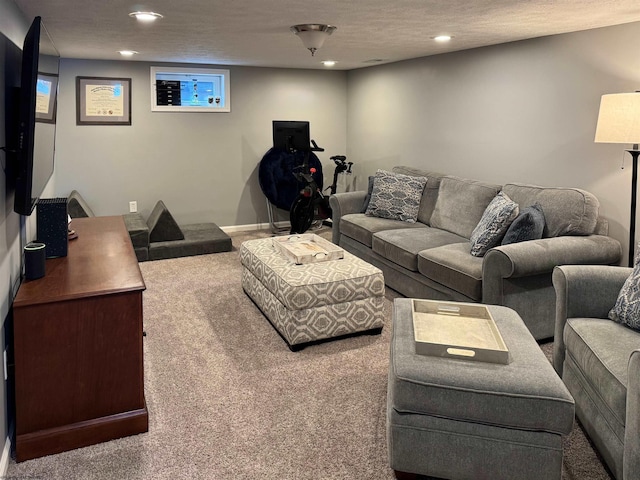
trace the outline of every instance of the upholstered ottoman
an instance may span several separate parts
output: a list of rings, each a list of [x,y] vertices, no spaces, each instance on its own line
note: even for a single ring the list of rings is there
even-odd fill
[[[346,252],[343,259],[297,265],[286,257],[273,243],[272,238],[243,241],[240,250],[242,269],[242,287],[261,310],[286,342],[291,350],[297,350],[309,343],[363,332],[379,333],[383,325],[384,277],[379,269]]]
[[[387,430],[390,465],[397,472],[419,474],[455,480],[462,479],[521,480],[560,479],[562,466],[562,436],[571,433],[574,417],[574,400],[517,313],[507,307],[493,306],[488,307],[509,351],[510,363],[506,365],[415,354],[411,299],[395,299],[393,315],[393,333],[391,341],[387,413]]]

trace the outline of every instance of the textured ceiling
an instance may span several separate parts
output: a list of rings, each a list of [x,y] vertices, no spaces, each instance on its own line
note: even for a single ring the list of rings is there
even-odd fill
[[[633,0],[343,0],[151,0],[145,4],[124,0],[13,0],[28,17],[41,16],[63,58],[123,59],[116,51],[128,49],[140,52],[133,60],[299,68],[323,68],[320,60],[331,59],[338,62],[334,68],[346,70],[395,61],[543,36],[640,21],[640,1]],[[313,58],[288,27],[301,23],[325,23],[338,27]],[[144,25],[129,17],[128,12],[151,9],[165,16],[151,25]],[[453,40],[445,46],[429,38],[442,33],[453,35]]]

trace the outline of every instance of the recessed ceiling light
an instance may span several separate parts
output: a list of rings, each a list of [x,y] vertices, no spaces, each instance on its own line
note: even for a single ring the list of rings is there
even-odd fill
[[[147,23],[152,22],[160,18],[163,18],[163,15],[155,12],[149,12],[137,11],[129,13],[129,16],[135,18],[139,21]]]
[[[117,53],[119,53],[123,56],[128,57],[132,56],[139,53],[139,52],[131,50],[122,50]]]
[[[442,43],[444,43],[449,42],[453,37],[449,35],[439,35],[431,38],[437,42]]]
[[[326,67],[330,67],[334,66],[337,62],[332,60],[326,60],[322,62]]]

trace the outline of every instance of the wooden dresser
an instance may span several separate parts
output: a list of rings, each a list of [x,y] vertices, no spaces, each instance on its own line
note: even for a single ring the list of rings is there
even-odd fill
[[[69,242],[68,257],[47,259],[45,277],[23,282],[14,301],[15,402],[16,408],[16,458],[18,462],[148,431],[148,415],[144,394],[143,367],[143,293],[145,286],[123,218],[118,216],[74,219],[70,225],[78,234],[78,238]]]

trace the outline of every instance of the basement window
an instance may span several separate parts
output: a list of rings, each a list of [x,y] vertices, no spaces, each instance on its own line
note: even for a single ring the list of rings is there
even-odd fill
[[[155,112],[230,112],[230,70],[218,69],[173,67],[151,67],[151,110]]]

